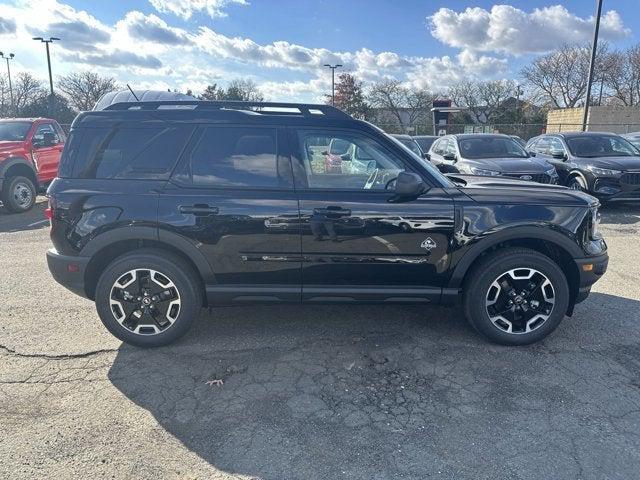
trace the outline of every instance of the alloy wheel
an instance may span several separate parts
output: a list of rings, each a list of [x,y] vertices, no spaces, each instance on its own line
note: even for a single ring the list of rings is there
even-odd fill
[[[143,335],[154,335],[165,331],[172,326],[180,314],[181,304],[180,294],[173,281],[166,275],[155,270],[142,268],[128,271],[119,277],[113,284],[110,294],[110,306],[112,314],[118,323],[126,329],[136,334]]]
[[[533,268],[517,268],[505,272],[496,278],[487,291],[485,299],[485,308],[490,320],[495,327],[504,332],[512,334],[523,334],[531,332],[541,327],[548,319],[553,311],[556,299],[554,286],[546,275]]]

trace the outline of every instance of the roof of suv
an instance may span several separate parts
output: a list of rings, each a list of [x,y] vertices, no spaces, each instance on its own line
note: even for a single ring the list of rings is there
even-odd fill
[[[113,104],[103,110],[83,112],[75,119],[72,126],[76,127],[86,124],[122,122],[130,121],[141,122],[171,121],[175,122],[192,123],[212,122],[219,123],[251,123],[280,124],[284,123],[301,124],[331,124],[368,125],[364,121],[357,120],[337,108],[327,105],[263,102],[219,101],[154,101],[152,102],[126,102]]]

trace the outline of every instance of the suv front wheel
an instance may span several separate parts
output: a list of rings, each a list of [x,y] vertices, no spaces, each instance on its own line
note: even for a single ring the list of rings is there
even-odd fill
[[[141,249],[117,258],[109,264],[98,280],[95,297],[96,308],[104,325],[111,333],[124,342],[141,347],[154,347],[168,344],[176,340],[186,333],[200,311],[202,304],[200,284],[193,269],[182,259],[168,252],[152,249]]]
[[[488,255],[476,266],[465,281],[464,306],[465,316],[476,330],[493,342],[508,345],[525,345],[541,340],[554,330],[564,317],[569,301],[569,290],[566,278],[560,267],[548,257],[536,251],[522,248],[510,248]]]

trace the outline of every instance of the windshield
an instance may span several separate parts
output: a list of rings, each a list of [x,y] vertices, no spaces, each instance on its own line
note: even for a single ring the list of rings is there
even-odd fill
[[[390,139],[399,146],[405,151],[409,154],[440,183],[442,187],[452,187],[454,186],[453,182],[446,177],[435,167],[429,162],[425,160],[422,156],[418,155],[400,141],[392,136],[388,136],[389,140]]]
[[[0,122],[0,141],[24,141],[29,130],[31,126],[31,122]]]
[[[527,158],[528,154],[518,142],[511,138],[486,136],[488,137],[483,137],[463,138],[458,140],[462,158],[472,159],[493,158],[497,159],[502,158]]]
[[[567,146],[574,156],[588,158],[618,156],[635,156],[640,154],[635,147],[622,137],[614,135],[586,135],[582,136],[570,137],[566,139]]]

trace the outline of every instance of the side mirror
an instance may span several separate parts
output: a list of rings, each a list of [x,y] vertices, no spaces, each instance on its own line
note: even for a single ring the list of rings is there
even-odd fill
[[[560,150],[552,150],[551,149],[550,154],[553,158],[558,159],[565,160],[566,158],[564,151]]]
[[[452,153],[446,153],[443,155],[443,159],[449,161],[454,161],[454,163],[457,159],[456,155]]]
[[[423,154],[423,158],[429,160],[431,159],[430,154],[428,152],[424,152]]]
[[[416,198],[426,191],[426,185],[420,176],[414,173],[402,171],[404,172],[400,172],[396,180],[395,192],[398,197],[405,198]]]
[[[528,151],[526,152],[530,155],[528,156],[534,157],[536,156],[536,152],[534,151]]]

